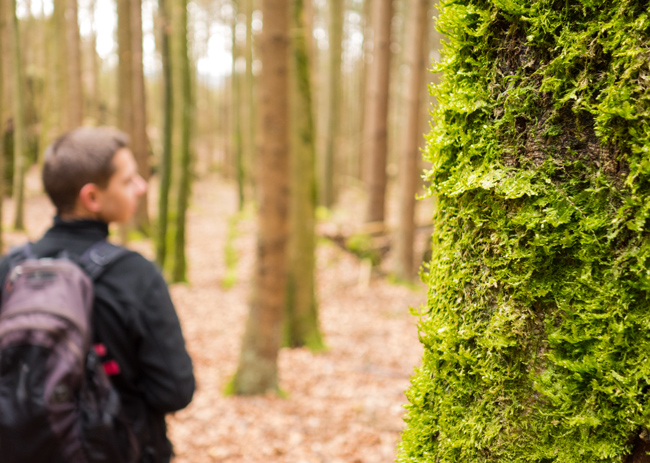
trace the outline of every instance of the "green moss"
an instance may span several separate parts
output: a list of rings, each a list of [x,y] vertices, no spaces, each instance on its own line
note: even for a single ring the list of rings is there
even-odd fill
[[[372,237],[368,234],[362,233],[358,233],[350,236],[346,241],[346,247],[355,255],[361,259],[368,259],[371,263],[374,266],[378,265],[381,259],[379,252],[373,246]]]
[[[226,274],[222,281],[222,287],[225,289],[230,289],[237,283],[237,265],[239,258],[237,251],[234,245],[234,241],[237,236],[238,231],[237,227],[244,213],[240,212],[230,217],[228,223],[228,230],[226,243],[224,249],[224,257],[226,268]]]
[[[650,242],[648,231],[650,212],[650,22],[645,1],[457,0],[443,2],[438,27],[448,36],[443,61],[436,66],[446,77],[433,91],[439,103],[428,143],[430,193],[440,200],[433,235],[433,256],[426,275],[429,290],[427,306],[418,323],[425,356],[408,392],[408,412],[399,455],[400,462],[618,462],[630,452],[634,438],[650,425],[648,394],[650,387]]]

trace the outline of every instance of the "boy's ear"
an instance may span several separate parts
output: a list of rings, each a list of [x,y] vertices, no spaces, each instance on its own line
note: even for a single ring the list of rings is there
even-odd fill
[[[79,200],[82,207],[88,211],[94,213],[98,213],[100,210],[100,198],[99,189],[95,183],[89,183],[84,185],[81,189],[79,193]]]

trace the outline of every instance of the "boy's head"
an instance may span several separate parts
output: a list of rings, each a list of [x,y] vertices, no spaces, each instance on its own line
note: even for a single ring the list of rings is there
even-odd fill
[[[115,129],[106,127],[95,128],[81,127],[63,135],[46,149],[42,178],[45,190],[57,210],[57,214],[64,219],[78,219],[89,218],[108,222],[127,222],[134,214],[138,199],[146,190],[146,184],[137,171],[137,165],[128,146],[129,136]]]

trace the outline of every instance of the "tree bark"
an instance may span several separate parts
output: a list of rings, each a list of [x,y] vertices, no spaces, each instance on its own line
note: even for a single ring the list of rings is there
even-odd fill
[[[24,109],[24,86],[22,68],[22,59],[20,45],[20,27],[16,11],[16,0],[12,1],[13,35],[13,105],[14,113],[13,117],[14,127],[14,168],[13,195],[15,209],[14,222],[14,228],[17,230],[24,230],[24,185],[26,162],[25,126]]]
[[[238,188],[238,207],[240,211],[243,210],[245,199],[245,181],[244,152],[242,136],[243,101],[242,94],[242,78],[237,67],[237,63],[240,56],[240,49],[237,38],[236,29],[237,28],[240,5],[238,0],[232,0],[233,14],[231,28],[232,71],[231,82],[232,88],[231,93],[232,101],[231,105],[233,126],[232,136],[233,158],[235,165],[235,169]]]
[[[131,12],[131,36],[132,42],[131,46],[132,56],[132,104],[133,110],[131,132],[131,148],[137,163],[140,175],[148,182],[150,175],[150,169],[149,142],[146,129],[147,125],[147,117],[143,63],[142,5],[142,0],[130,0]],[[146,192],[140,197],[134,221],[136,228],[145,233],[149,234],[149,216],[147,208],[148,201]]]
[[[54,8],[52,18],[53,27],[52,34],[52,43],[54,59],[54,63],[55,85],[52,94],[52,107],[56,109],[54,112],[56,132],[60,133],[71,129],[70,111],[66,110],[66,103],[69,99],[70,91],[67,75],[68,71],[66,66],[68,53],[67,49],[66,18],[67,0],[53,0],[53,6]]]
[[[69,90],[68,97],[64,106],[67,110],[68,114],[67,118],[67,125],[68,129],[72,129],[81,125],[83,121],[83,87],[81,57],[81,42],[78,21],[78,5],[77,0],[65,0],[65,27],[66,43],[67,85]]]
[[[259,161],[259,186],[261,199],[258,216],[259,229],[253,293],[237,371],[233,379],[232,388],[234,393],[248,395],[278,390],[277,354],[280,346],[287,280],[286,245],[288,237],[289,207],[289,195],[288,164],[289,160],[288,115],[288,57],[289,0],[263,0],[264,25],[261,40],[262,76],[260,81],[261,103],[261,139],[265,142],[261,146]]]
[[[392,11],[392,0],[374,1],[371,6],[372,12],[373,42],[373,58],[370,66],[368,79],[367,108],[365,134],[365,152],[364,156],[368,163],[367,174],[368,185],[367,222],[383,222],[385,213],[385,195],[387,180],[386,167],[388,146],[387,139],[390,63],[390,47]]]
[[[430,20],[427,16],[430,0],[411,0],[410,4],[407,34],[409,77],[406,87],[405,108],[406,129],[404,133],[403,148],[400,161],[399,182],[399,189],[400,217],[396,240],[396,248],[395,271],[398,277],[408,280],[414,279],[414,251],[413,247],[415,224],[415,197],[419,183],[418,174],[418,166],[421,155],[420,148],[424,139],[421,126],[422,103],[426,88],[423,84],[424,70],[426,66],[425,53],[427,49],[428,24]]]
[[[186,233],[186,215],[189,202],[190,190],[191,144],[191,130],[193,110],[191,73],[187,37],[187,22],[188,18],[187,7],[187,0],[177,0],[179,6],[178,10],[179,16],[177,36],[177,54],[174,62],[179,67],[180,85],[180,100],[181,110],[179,150],[180,164],[180,175],[178,189],[176,224],[176,232],[174,250],[174,265],[172,271],[172,282],[179,282],[186,281],[186,269],[187,265],[185,251]]]
[[[292,35],[291,86],[291,167],[290,234],[288,245],[288,272],[287,305],[285,328],[285,344],[291,347],[307,346],[312,350],[322,350],[324,346],[319,326],[314,274],[316,241],[315,232],[316,185],[315,170],[315,131],[313,117],[312,96],[309,52],[306,37],[312,33],[306,26],[304,18],[304,0],[293,0],[291,29],[294,31]]]
[[[120,129],[132,136],[133,118],[133,85],[132,81],[133,73],[132,37],[130,0],[117,0],[117,4],[118,22],[117,27],[118,49],[118,125]]]
[[[246,42],[245,49],[246,69],[244,99],[245,100],[244,134],[244,170],[248,173],[246,181],[254,191],[254,186],[255,180],[252,174],[255,163],[256,143],[255,139],[256,135],[256,112],[255,89],[255,79],[253,71],[254,45],[254,40],[252,28],[252,21],[254,10],[253,0],[243,0],[245,3],[246,27]]]
[[[159,0],[160,40],[160,50],[162,66],[162,109],[163,113],[162,136],[162,150],[160,170],[160,178],[156,251],[156,262],[163,269],[167,255],[167,242],[169,214],[169,197],[171,185],[172,167],[172,156],[173,110],[172,75],[170,67],[170,17],[168,0]]]
[[[336,200],[335,187],[335,166],[339,147],[341,95],[341,73],[343,26],[343,0],[330,0],[329,5],[330,10],[329,27],[329,68],[327,110],[327,124],[325,138],[325,150],[323,154],[322,204],[330,209]]]

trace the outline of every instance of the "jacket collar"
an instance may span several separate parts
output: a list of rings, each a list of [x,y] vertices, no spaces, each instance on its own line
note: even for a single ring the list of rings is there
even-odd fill
[[[108,224],[94,219],[64,220],[58,216],[54,216],[54,225],[46,232],[46,235],[73,235],[80,238],[97,239],[106,239],[109,232]]]

